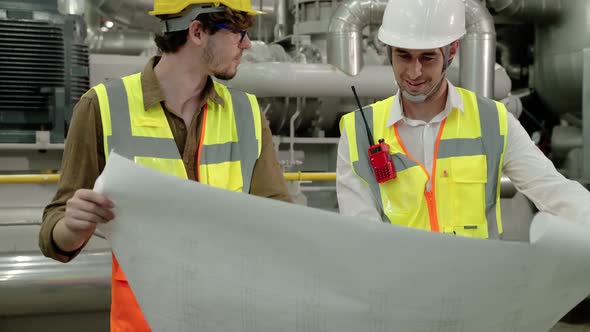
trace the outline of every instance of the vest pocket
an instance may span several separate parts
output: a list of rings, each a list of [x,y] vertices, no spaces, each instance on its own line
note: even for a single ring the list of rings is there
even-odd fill
[[[207,179],[206,184],[216,187],[232,191],[241,192],[243,188],[243,182],[241,172],[241,165],[239,161],[235,161],[231,162],[225,162],[217,164],[203,165],[201,167],[206,169]]]
[[[487,161],[485,155],[454,157],[451,161],[450,185],[453,199],[453,208],[452,217],[449,224],[444,226],[444,232],[463,236],[487,238],[487,222],[485,212],[486,201],[485,190],[487,179]]]

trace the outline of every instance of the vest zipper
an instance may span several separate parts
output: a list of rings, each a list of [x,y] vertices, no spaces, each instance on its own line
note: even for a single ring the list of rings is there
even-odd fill
[[[446,117],[441,123],[436,141],[433,159],[432,176],[428,172],[425,167],[409,154],[399,134],[397,127],[397,122],[394,126],[394,132],[399,145],[407,156],[419,165],[428,178],[427,182],[431,182],[430,191],[427,190],[425,185],[424,196],[427,204],[430,226],[432,232],[440,232],[437,210],[436,206],[435,189],[436,167],[437,156],[441,138],[446,122]]]
[[[431,231],[434,232],[440,232],[437,214],[435,196],[433,191],[426,191],[425,189],[424,193],[427,204],[427,205],[429,216]]]

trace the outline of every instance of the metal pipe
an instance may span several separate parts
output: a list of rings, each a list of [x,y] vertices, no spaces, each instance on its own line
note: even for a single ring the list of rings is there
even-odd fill
[[[354,84],[360,97],[379,98],[386,98],[396,93],[397,88],[391,66],[381,66],[377,65],[365,66],[359,74],[353,77],[347,75],[333,66],[326,64],[309,64],[278,62],[267,62],[263,63],[243,63],[238,69],[237,75],[231,80],[222,82],[230,87],[257,95],[259,97],[351,97],[350,86]],[[498,65],[496,72],[498,82],[494,87],[493,98],[499,100],[508,96],[510,90],[511,82],[504,69]],[[446,75],[453,84],[458,85],[459,81],[459,66],[451,66]],[[463,59],[459,59],[461,64]]]
[[[336,172],[290,172],[288,173],[284,173],[284,176],[287,181],[336,181]]]
[[[21,143],[0,143],[0,151],[3,150],[64,150],[65,144],[55,144],[25,143],[19,144]]]
[[[0,177],[0,184],[31,183],[42,183],[57,182],[60,176],[56,174],[54,175],[47,175],[49,178],[45,179],[46,175],[4,175]],[[290,181],[336,181],[336,173],[332,172],[285,172],[284,175],[285,180]],[[516,189],[507,176],[502,176],[501,181],[501,198],[510,198],[514,196],[516,192]],[[19,182],[18,179],[24,180],[24,182]]]
[[[89,4],[105,17],[114,22],[124,26],[134,28],[146,30],[154,32],[160,32],[160,24],[157,18],[149,15],[148,12],[153,9],[153,0],[88,0]]]
[[[290,166],[296,165],[295,164],[295,151],[294,147],[295,127],[295,122],[301,113],[301,97],[298,97],[296,101],[296,112],[291,116],[290,121],[290,140],[291,138],[290,145],[289,153],[290,155]]]
[[[35,252],[20,252],[0,255],[0,309],[3,316],[29,315],[101,311],[108,311],[110,306],[111,249],[99,251],[86,251],[82,253],[73,261],[66,264],[51,260]]]
[[[551,143],[552,155],[556,158],[565,158],[571,150],[578,148],[582,148],[584,144],[583,139],[583,129],[573,126],[557,126],[552,129]]]
[[[126,30],[104,31],[89,29],[87,42],[91,53],[113,54],[130,55],[138,55],[154,46],[154,34],[149,32],[134,30]]]
[[[28,174],[23,174],[21,175],[0,175],[0,184],[21,184],[44,183],[54,183],[59,181],[59,174],[42,175]],[[295,173],[284,173],[285,179],[289,181],[331,181],[335,180],[335,173],[331,173],[297,172]],[[296,119],[295,114],[292,120]],[[294,156],[292,156],[292,157],[294,161]]]
[[[562,0],[488,0],[487,4],[500,14],[520,19],[531,22],[548,22],[557,20],[561,17],[563,7]]]
[[[336,191],[336,187],[334,186],[301,186],[300,188],[301,192],[319,192],[332,191],[330,192]]]
[[[59,178],[59,174],[22,174],[20,175],[0,175],[0,184],[21,184],[42,183],[54,183],[58,182]]]
[[[501,65],[504,67],[510,77],[514,79],[518,80],[528,75],[528,67],[514,64],[511,61],[511,51],[509,47],[503,43],[497,41],[496,46],[497,50],[499,50],[501,55],[500,60]]]
[[[83,15],[85,11],[86,0],[58,0],[57,2],[58,10],[61,14],[66,15]]]
[[[372,23],[380,23],[382,20],[387,1],[383,0],[350,0],[339,5],[333,14],[330,21],[328,30],[327,57],[328,63],[334,65],[348,75],[354,76],[359,74],[364,64],[362,52],[362,30],[368,25]]]
[[[496,36],[494,22],[493,18],[485,6],[478,0],[464,0],[466,13],[466,28],[467,32],[462,41],[462,45],[460,48],[460,56],[461,60],[459,85],[489,98],[494,98],[493,94],[494,88],[494,74],[496,43]]]
[[[287,25],[288,9],[287,0],[278,0],[276,4],[276,12],[277,22],[274,28],[274,36],[275,40],[283,39],[287,34],[288,27]]]

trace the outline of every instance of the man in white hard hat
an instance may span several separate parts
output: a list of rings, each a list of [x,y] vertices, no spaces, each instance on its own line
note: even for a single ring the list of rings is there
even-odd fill
[[[562,176],[535,145],[518,121],[508,112],[503,104],[477,95],[470,91],[455,87],[446,79],[446,71],[459,48],[459,40],[465,33],[465,9],[462,0],[425,0],[419,1],[389,0],[377,38],[386,44],[399,90],[396,95],[363,108],[367,126],[360,111],[347,114],[341,120],[341,138],[338,151],[337,174],[337,190],[340,212],[346,215],[361,216],[381,221],[425,230],[479,238],[501,239],[503,231],[500,209],[500,181],[502,174],[506,174],[518,189],[534,202],[539,209],[572,220],[583,222],[589,218],[590,194],[583,186]]]

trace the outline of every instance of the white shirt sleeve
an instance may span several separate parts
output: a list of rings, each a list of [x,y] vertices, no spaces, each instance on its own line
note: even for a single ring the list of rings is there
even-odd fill
[[[354,172],[351,166],[348,141],[344,127],[339,141],[337,157],[336,178],[336,189],[340,213],[344,215],[364,217],[376,221],[381,221],[381,217],[368,185],[363,182]]]
[[[508,112],[507,146],[503,164],[503,173],[510,178],[515,187],[532,201],[538,209],[573,221],[590,224],[590,193],[580,183],[568,179],[558,172],[550,160],[536,146],[520,123],[512,114]]]

